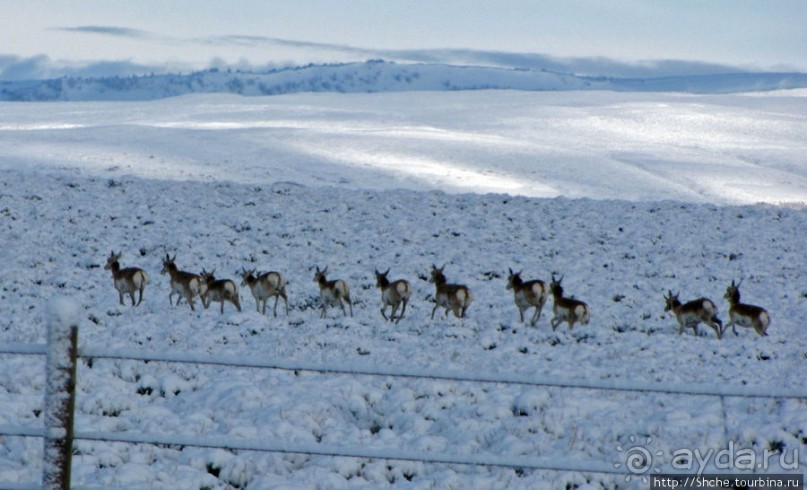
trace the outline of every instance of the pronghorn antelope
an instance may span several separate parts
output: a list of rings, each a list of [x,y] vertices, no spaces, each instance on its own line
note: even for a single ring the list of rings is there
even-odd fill
[[[713,302],[707,298],[702,297],[683,304],[680,302],[678,294],[673,295],[669,289],[668,294],[664,298],[666,302],[665,311],[671,311],[673,312],[680,327],[679,334],[683,332],[685,328],[692,328],[697,336],[697,325],[702,322],[711,327],[717,335],[718,339],[722,338],[722,322],[717,316],[717,308]]]
[[[207,309],[214,300],[221,303],[220,313],[223,314],[224,302],[229,301],[236,307],[239,312],[241,311],[238,287],[232,280],[226,279],[216,279],[214,275],[215,271],[207,272],[204,268],[200,275],[203,279],[206,285],[203,289],[200,296],[205,309]]]
[[[465,318],[467,310],[473,299],[472,293],[468,287],[464,285],[454,284],[448,284],[445,276],[443,272],[445,265],[439,269],[433,264],[430,282],[435,284],[436,291],[435,298],[435,305],[432,312],[431,318],[433,319],[436,311],[439,307],[444,307],[446,310],[445,316],[447,316],[450,308],[457,318]]]
[[[522,271],[516,272],[509,268],[509,276],[507,286],[507,290],[513,290],[515,303],[519,310],[520,316],[520,321],[524,323],[524,312],[533,306],[535,310],[530,323],[533,327],[536,324],[540,317],[543,308],[548,296],[548,289],[544,282],[540,280],[532,280],[525,282],[520,277]]]
[[[252,294],[256,302],[256,310],[265,315],[267,300],[271,297],[275,298],[273,313],[276,318],[277,314],[277,306],[279,298],[283,297],[285,305],[286,315],[288,315],[288,301],[285,289],[285,280],[281,274],[274,271],[258,274],[255,269],[247,270],[242,267],[242,286],[249,286]]]
[[[195,311],[194,300],[194,296],[201,294],[202,290],[207,286],[200,275],[184,271],[179,271],[175,263],[176,255],[173,257],[166,253],[161,274],[169,273],[171,291],[169,294],[169,303],[173,305],[173,295],[178,294],[176,305],[179,305],[182,298],[186,299],[192,311]]]
[[[138,305],[142,302],[143,296],[143,291],[149,279],[147,274],[144,270],[134,267],[121,269],[119,262],[122,253],[116,254],[112,251],[104,269],[111,271],[115,288],[119,293],[119,300],[121,305],[125,305],[124,300],[124,294],[129,294],[132,301],[132,306]],[[139,299],[135,305],[135,292],[139,290]]]
[[[551,278],[550,289],[553,299],[553,310],[554,316],[551,321],[553,332],[561,322],[567,321],[570,331],[578,320],[583,325],[587,325],[590,320],[590,311],[588,305],[581,301],[571,298],[567,298],[563,296],[564,291],[561,283],[564,276],[556,280],[554,272]]]
[[[322,309],[321,318],[325,318],[328,307],[338,305],[342,310],[344,315],[347,316],[343,302],[343,300],[347,302],[350,308],[350,316],[353,317],[352,305],[349,287],[345,281],[339,279],[328,281],[326,277],[328,270],[327,266],[321,271],[317,265],[313,281],[318,283],[320,290],[320,295],[322,303]]]
[[[735,325],[740,325],[741,327],[752,328],[761,336],[767,336],[766,330],[770,324],[770,317],[768,313],[764,308],[752,305],[740,303],[740,296],[739,287],[742,281],[736,285],[733,279],[731,284],[727,289],[724,298],[728,300],[730,305],[729,310],[729,321],[722,330],[725,331],[730,325],[735,335],[737,335]]]
[[[381,289],[382,299],[382,304],[381,313],[385,320],[398,322],[404,315],[412,290],[410,283],[406,280],[400,279],[393,282],[389,281],[388,276],[390,269],[382,273],[375,271],[376,281],[376,286]],[[391,313],[388,319],[385,313],[387,306],[391,306]],[[400,315],[396,318],[396,312],[402,304],[402,309]]]

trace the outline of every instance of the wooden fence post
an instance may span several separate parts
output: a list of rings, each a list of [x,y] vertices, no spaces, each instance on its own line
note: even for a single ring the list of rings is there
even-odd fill
[[[45,429],[42,483],[43,489],[52,490],[59,489],[66,490],[70,489],[73,436],[73,424],[75,401],[77,345],[78,329],[78,308],[65,300],[57,300],[50,304],[51,318],[48,327],[47,341],[46,382],[44,417]]]

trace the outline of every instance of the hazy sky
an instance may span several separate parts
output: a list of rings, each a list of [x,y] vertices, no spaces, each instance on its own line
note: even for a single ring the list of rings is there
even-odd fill
[[[285,0],[281,1],[205,0],[86,0],[66,2],[62,0],[0,0],[0,78],[25,78],[33,75],[88,74],[200,69],[212,66],[255,68],[301,63],[363,60],[373,58],[408,60],[481,61],[518,65],[540,64],[549,59],[561,62],[599,61],[605,71],[612,61],[632,64],[654,60],[674,60],[759,70],[807,70],[807,0],[396,0]]]

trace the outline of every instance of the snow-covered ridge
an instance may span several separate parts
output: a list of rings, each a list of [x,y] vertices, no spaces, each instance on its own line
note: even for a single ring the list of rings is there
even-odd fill
[[[45,80],[0,82],[0,101],[149,100],[194,93],[230,93],[248,96],[273,95],[303,92],[341,92],[346,93],[501,89],[539,91],[566,90],[598,90],[706,93],[730,93],[802,88],[807,87],[807,73],[729,73],[725,74],[650,78],[617,78],[580,76],[542,70],[435,64],[400,64],[378,60],[372,60],[362,63],[312,65],[261,72],[224,72],[215,69],[188,74],[92,78],[64,78]]]

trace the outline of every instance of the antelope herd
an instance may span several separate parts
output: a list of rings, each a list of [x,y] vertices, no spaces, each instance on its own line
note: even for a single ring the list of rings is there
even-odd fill
[[[702,297],[684,303],[670,289],[665,296],[665,312],[671,311],[679,325],[679,334],[691,327],[697,335],[697,327],[701,322],[712,328],[719,340],[730,326],[737,336],[736,326],[751,328],[761,336],[766,336],[771,321],[769,313],[763,307],[740,303],[739,283],[732,281],[723,297],[729,302],[729,322],[724,325],[718,315],[718,308],[712,300]],[[552,274],[549,286],[539,278],[525,281],[520,277],[522,273],[510,269],[506,289],[512,291],[522,324],[527,310],[535,308],[529,324],[534,327],[539,320],[544,306],[550,295],[553,299],[553,318],[549,321],[553,331],[564,321],[571,330],[577,322],[586,326],[590,320],[590,311],[587,304],[572,297],[565,297],[562,285],[563,275],[558,279]],[[215,269],[208,273],[204,268],[200,274],[179,270],[175,262],[176,258],[166,254],[161,272],[170,276],[169,304],[177,307],[183,298],[194,312],[194,297],[199,297],[206,310],[213,301],[220,303],[220,314],[224,313],[224,302],[230,302],[240,313],[241,309],[238,285],[230,279],[217,279],[214,275]],[[470,288],[466,285],[448,283],[443,268],[433,264],[429,281],[435,285],[434,306],[431,315],[432,320],[438,308],[444,308],[446,318],[450,310],[457,318],[464,319],[474,298]],[[242,268],[242,286],[248,286],[256,302],[256,310],[265,316],[267,300],[274,297],[273,313],[276,317],[279,298],[284,300],[286,316],[289,311],[285,279],[281,273],[273,271],[263,273]],[[398,323],[404,316],[413,291],[410,283],[406,279],[389,280],[389,269],[383,273],[375,270],[376,286],[381,292],[381,316],[388,321]],[[112,251],[104,268],[111,271],[114,285],[119,294],[119,303],[125,306],[124,295],[129,295],[133,307],[142,304],[144,287],[149,283],[149,276],[144,270],[136,267],[120,268],[121,253]],[[348,283],[341,279],[327,280],[328,266],[321,270],[316,265],[313,281],[318,284],[321,303],[321,319],[326,317],[328,307],[338,306],[344,315],[353,314],[353,304]],[[135,292],[139,292],[139,298],[135,303]],[[175,304],[172,298],[176,293],[177,299]],[[388,306],[391,313],[385,314]]]

